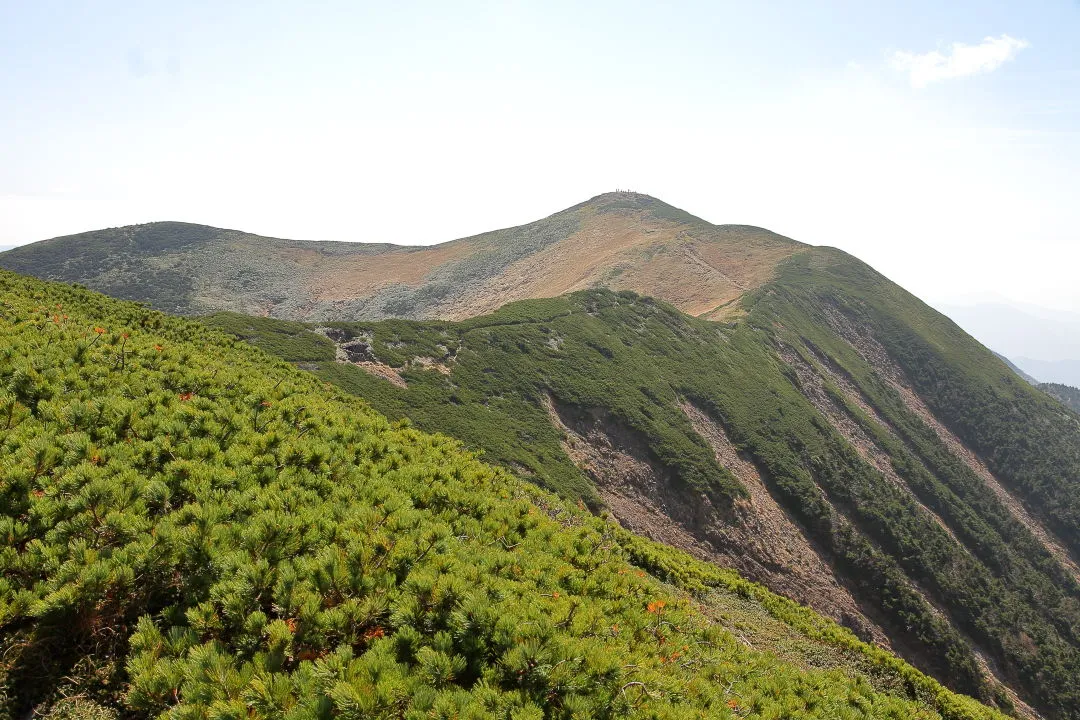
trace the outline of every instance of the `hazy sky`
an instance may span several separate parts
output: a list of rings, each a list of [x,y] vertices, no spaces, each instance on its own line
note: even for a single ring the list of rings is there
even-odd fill
[[[184,220],[292,238],[429,243],[530,221],[615,187],[645,191],[712,221],[761,225],[803,241],[846,248],[925,298],[944,303],[994,293],[1037,304],[1080,310],[1080,2],[662,2],[245,2],[0,2],[0,244],[17,244],[83,230],[165,219]]]

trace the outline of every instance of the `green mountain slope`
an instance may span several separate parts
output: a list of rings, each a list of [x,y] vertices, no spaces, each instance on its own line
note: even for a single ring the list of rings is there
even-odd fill
[[[497,718],[644,717],[996,718],[997,712],[950,692],[901,661],[814,614],[714,566],[636,536],[474,459],[451,440],[388,422],[364,403],[207,327],[92,293],[0,272],[0,576],[0,716],[47,717],[308,718],[363,717]]]
[[[1012,693],[1049,717],[1080,718],[1080,571],[1080,426],[1075,418],[1021,379],[955,325],[857,260],[831,249],[813,249],[794,256],[780,267],[778,278],[744,299],[745,318],[726,324],[694,319],[648,297],[600,290],[510,305],[491,315],[456,323],[399,321],[311,326],[272,322],[277,338],[290,338],[292,360],[367,400],[390,417],[409,417],[421,427],[455,436],[487,458],[562,494],[611,511],[623,524],[740,571],[843,622],[865,638],[890,644],[914,663],[954,688],[989,699]],[[239,316],[220,315],[208,320],[262,344],[270,337]]]
[[[1009,359],[1000,353],[994,352],[994,355],[1004,362],[1007,366],[1028,383],[1034,385],[1039,385],[1039,381],[1025,372]]]
[[[512,300],[554,296],[589,287],[631,289],[664,299],[694,315],[712,312],[770,277],[776,263],[802,245],[762,229],[738,225],[715,226],[649,196],[632,193],[607,193],[533,223],[421,248],[386,244],[294,241],[183,223],[167,222],[108,229],[47,240],[0,253],[0,267],[45,279],[79,283],[116,297],[149,302],[153,307],[173,313],[195,314],[226,310],[290,319],[366,319],[396,317],[460,319],[491,311]]]

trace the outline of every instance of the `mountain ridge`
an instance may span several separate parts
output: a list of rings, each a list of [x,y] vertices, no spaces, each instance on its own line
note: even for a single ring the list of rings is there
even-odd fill
[[[490,311],[512,300],[549,296],[589,287],[643,289],[695,315],[713,311],[766,280],[776,262],[804,245],[764,229],[746,225],[714,225],[652,197],[633,193],[605,193],[531,223],[426,246],[286,240],[200,225],[164,222],[95,231],[41,241],[0,254],[0,267],[48,279],[80,283],[121,298],[143,301],[168,312],[194,315],[223,309],[288,319],[369,319],[399,317],[459,319]]]
[[[165,227],[133,234],[107,233],[95,247],[134,240],[142,252],[109,259],[92,278],[102,288],[144,300],[175,297],[175,313],[202,307],[247,311],[211,315],[203,321],[241,337],[364,399],[383,414],[457,439],[496,464],[632,529],[744,574],[835,619],[865,639],[890,648],[950,687],[1029,718],[1080,719],[1080,567],[1080,419],[1033,387],[955,324],[858,259],[834,248],[806,246],[757,228],[713,225],[647,196],[609,193],[529,224],[406,252],[385,247],[343,265],[282,241],[216,236],[204,229]],[[50,257],[39,249],[13,257],[42,268]],[[65,272],[95,265],[56,252]],[[159,255],[171,232],[180,233],[188,245]],[[273,317],[274,313],[306,318],[308,325]],[[170,290],[157,276],[187,281]]]

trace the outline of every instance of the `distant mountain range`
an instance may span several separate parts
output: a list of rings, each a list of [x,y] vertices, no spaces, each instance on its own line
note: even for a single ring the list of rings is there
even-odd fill
[[[1044,382],[1058,382],[1076,386],[1080,384],[1080,315],[1036,306],[1002,302],[984,302],[965,305],[943,304],[937,307],[984,344],[1007,356],[1027,373]]]
[[[1018,355],[1015,359],[1016,364],[1022,367],[1030,374],[1042,380],[1058,382],[1075,386],[1080,386],[1080,359],[1052,360],[1042,360]]]

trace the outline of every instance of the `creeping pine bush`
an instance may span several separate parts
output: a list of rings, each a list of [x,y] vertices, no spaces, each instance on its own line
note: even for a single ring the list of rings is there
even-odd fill
[[[52,717],[289,718],[672,718],[730,717],[793,718],[993,718],[995,712],[946,690],[879,650],[876,661],[908,668],[908,689],[892,696],[836,671],[807,671],[745,646],[710,620],[689,590],[736,579],[628,534],[472,458],[449,439],[390,424],[359,401],[204,327],[85,291],[0,273],[0,619],[0,715],[22,718],[32,711]],[[745,582],[744,592],[775,604],[775,613],[851,647],[861,647],[848,633]],[[642,568],[669,575],[667,585]]]
[[[690,317],[654,299],[601,289],[508,304],[494,313],[457,322],[392,320],[334,325],[343,335],[366,338],[375,357],[400,370],[405,386],[395,385],[354,365],[330,361],[314,364],[317,375],[365,399],[389,417],[407,417],[424,430],[444,432],[485,453],[483,457],[562,495],[600,507],[590,470],[578,467],[566,452],[562,424],[586,419],[643,454],[672,481],[665,494],[709,497],[714,507],[726,507],[746,492],[693,427],[683,406],[688,401],[711,416],[763,473],[776,500],[799,522],[861,605],[877,609],[876,622],[923,669],[955,689],[1009,707],[975,652],[983,653],[1046,716],[1080,719],[1080,583],[986,483],[892,384],[893,372],[906,377],[930,409],[969,446],[1067,551],[1080,551],[1080,419],[1016,377],[1001,361],[941,315],[850,257],[816,248],[780,264],[778,279],[747,297],[742,321],[723,325]],[[836,416],[860,427],[902,481],[896,482],[860,453],[834,424]],[[275,328],[296,337],[317,337],[301,324],[275,321]],[[276,332],[259,331],[251,340],[274,352]],[[824,399],[792,367],[799,364],[820,381]],[[450,370],[445,375],[411,359],[432,356]],[[780,346],[791,350],[792,364],[777,354]]]

